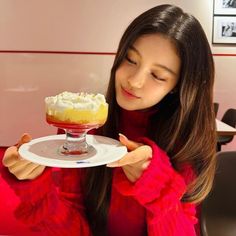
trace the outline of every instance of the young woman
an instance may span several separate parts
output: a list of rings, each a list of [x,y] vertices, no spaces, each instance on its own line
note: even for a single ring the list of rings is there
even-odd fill
[[[195,214],[195,205],[203,200],[211,189],[215,167],[215,120],[212,103],[214,75],[214,65],[209,44],[200,23],[192,16],[173,5],[160,5],[145,12],[136,18],[129,26],[121,39],[112,69],[107,94],[107,100],[109,104],[109,115],[106,124],[99,130],[98,134],[118,139],[131,151],[120,160],[105,166],[83,169],[60,169],[61,177],[59,183],[59,191],[54,185],[51,176],[51,169],[36,165],[20,158],[17,151],[17,147],[11,147],[6,151],[3,162],[10,172],[23,181],[11,180],[11,184],[21,200],[16,212],[19,219],[33,228],[50,235],[162,235],[195,235],[194,225],[197,221]],[[30,139],[27,135],[22,139]],[[29,140],[21,140],[21,143]]]

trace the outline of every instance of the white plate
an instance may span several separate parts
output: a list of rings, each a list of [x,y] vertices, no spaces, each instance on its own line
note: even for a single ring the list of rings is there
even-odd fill
[[[87,143],[93,146],[94,148],[92,152],[87,154],[83,154],[78,156],[68,155],[63,155],[58,152],[58,148],[64,143],[65,139],[65,134],[61,135],[55,135],[43,137],[32,140],[28,143],[23,144],[19,149],[19,153],[21,157],[29,161],[42,165],[53,167],[75,168],[90,167],[104,165],[111,162],[116,161],[123,157],[127,152],[127,148],[118,141],[111,138],[95,135],[87,135],[86,138]]]

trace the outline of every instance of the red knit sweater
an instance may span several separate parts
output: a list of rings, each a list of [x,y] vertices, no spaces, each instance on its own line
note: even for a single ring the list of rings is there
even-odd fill
[[[111,199],[108,217],[108,234],[112,236],[133,236],[131,235],[140,236],[147,235],[154,236],[158,235],[163,236],[190,236],[195,235],[194,225],[197,221],[195,215],[195,205],[188,203],[184,203],[180,201],[186,190],[186,184],[194,178],[193,172],[190,167],[185,167],[181,173],[177,173],[172,166],[166,153],[159,148],[156,144],[147,138],[140,138],[146,135],[146,126],[149,114],[141,112],[131,112],[123,111],[122,115],[120,131],[132,140],[138,140],[152,147],[153,151],[153,157],[149,166],[136,183],[131,183],[126,177],[121,168],[115,168],[113,172],[113,179]],[[80,187],[81,178],[83,178],[83,169],[57,169],[47,168],[41,176],[32,181],[17,181],[15,177],[10,174],[6,168],[1,167],[0,192],[0,212],[4,212],[0,217],[0,234],[15,235],[58,235],[67,236],[80,235],[82,236],[91,235],[84,211],[84,207],[82,203],[83,193]],[[62,176],[58,179],[59,174]]]

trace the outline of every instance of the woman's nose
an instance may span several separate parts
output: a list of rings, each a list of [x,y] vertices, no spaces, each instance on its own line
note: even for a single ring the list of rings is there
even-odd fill
[[[138,88],[142,88],[145,82],[145,72],[142,70],[137,70],[136,72],[131,75],[130,75],[128,79],[128,83],[129,83],[131,87]]]

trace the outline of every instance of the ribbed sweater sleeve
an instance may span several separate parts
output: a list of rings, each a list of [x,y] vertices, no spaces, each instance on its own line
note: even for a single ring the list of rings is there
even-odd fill
[[[190,236],[195,235],[194,225],[197,221],[195,214],[195,205],[188,203],[183,203],[181,199],[186,191],[186,181],[172,166],[166,153],[159,148],[154,142],[146,138],[142,138],[140,141],[152,147],[153,155],[150,165],[143,173],[141,177],[134,183],[129,182],[121,168],[116,168],[114,175],[114,186],[123,196],[131,196],[143,206],[146,210],[147,231],[149,236],[159,235],[172,236]]]
[[[47,168],[42,175],[34,180],[19,181],[12,175],[7,178],[9,184],[20,200],[15,212],[15,217],[26,226],[32,229],[32,232],[38,232],[43,234],[41,235],[61,235],[65,236],[82,235],[86,236],[91,235],[89,227],[85,216],[83,204],[83,199],[79,184],[81,176],[80,172],[76,169],[61,169],[58,173],[63,173],[56,186],[52,176],[53,173],[51,168]]]

